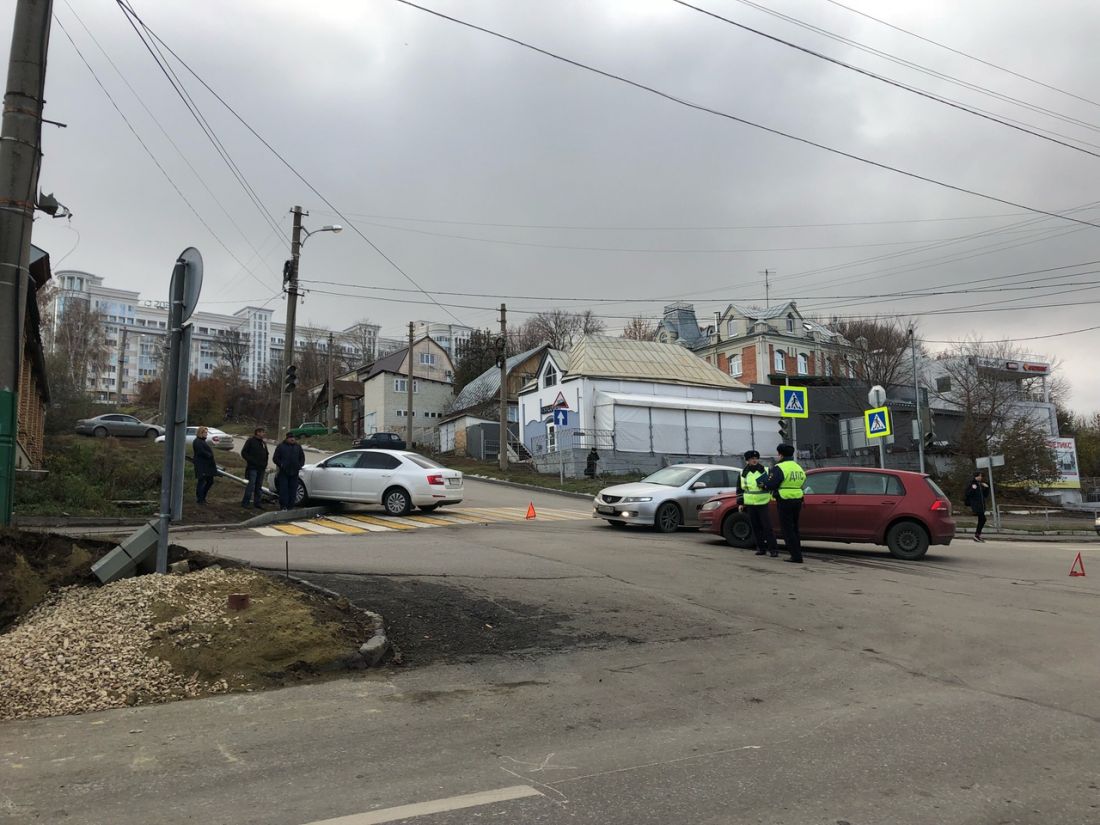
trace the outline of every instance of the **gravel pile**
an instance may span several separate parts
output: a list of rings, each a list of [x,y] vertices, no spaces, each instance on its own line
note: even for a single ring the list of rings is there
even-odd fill
[[[212,681],[174,672],[167,662],[146,653],[152,642],[170,638],[176,645],[198,647],[208,640],[205,635],[190,630],[192,624],[233,623],[233,617],[226,613],[226,591],[248,592],[262,574],[248,571],[209,569],[182,576],[140,576],[102,587],[70,587],[52,593],[0,639],[0,720],[60,715],[223,692],[230,688],[224,680]]]

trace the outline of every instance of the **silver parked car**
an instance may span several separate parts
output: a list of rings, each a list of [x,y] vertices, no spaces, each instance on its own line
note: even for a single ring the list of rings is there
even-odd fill
[[[612,527],[622,527],[629,524],[655,526],[660,532],[673,532],[682,526],[698,526],[698,511],[707,500],[719,494],[737,491],[740,478],[740,469],[731,466],[700,464],[678,464],[661,469],[638,482],[618,485],[604,489],[595,497],[593,517],[607,520]]]
[[[234,447],[234,437],[227,433],[216,428],[208,427],[208,440],[212,449],[232,450]],[[197,436],[198,426],[188,426],[186,430],[185,442],[187,446],[191,445]],[[163,444],[167,438],[164,434],[155,439],[155,443]]]
[[[381,504],[389,515],[400,516],[409,512],[414,506],[427,513],[441,506],[461,503],[464,493],[462,473],[445,467],[430,459],[413,452],[371,449],[353,449],[332,456],[316,464],[305,465],[300,473],[296,504],[302,504],[310,499],[369,504]]]
[[[143,422],[133,416],[122,414],[105,414],[93,418],[77,420],[75,427],[76,433],[98,437],[114,436],[119,437],[137,437],[154,438],[164,434],[164,428],[158,425]]]

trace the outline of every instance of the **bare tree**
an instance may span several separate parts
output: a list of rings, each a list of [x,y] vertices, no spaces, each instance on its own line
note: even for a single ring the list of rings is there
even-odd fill
[[[855,380],[868,388],[875,385],[886,387],[912,381],[910,344],[907,326],[897,319],[867,318],[841,322],[836,327],[836,331],[843,335],[855,348],[850,358]]]
[[[573,313],[557,309],[536,314],[525,322],[513,339],[522,344],[521,351],[546,343],[555,349],[569,350],[580,336],[605,332],[605,323],[589,310],[579,313]]]
[[[233,330],[215,340],[214,347],[215,354],[226,367],[230,378],[234,384],[241,384],[245,364],[251,351],[249,335],[238,330]]]
[[[57,316],[49,319],[49,339],[51,343],[51,378],[57,374],[74,392],[86,393],[89,377],[103,372],[107,367],[108,353],[104,313],[90,307],[89,301],[69,298]]]
[[[643,341],[655,341],[657,331],[656,324],[650,320],[642,316],[636,316],[630,320],[624,329],[621,337],[632,340]]]

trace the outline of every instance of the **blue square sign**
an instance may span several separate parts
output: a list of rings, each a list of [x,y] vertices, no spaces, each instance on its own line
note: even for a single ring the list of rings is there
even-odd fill
[[[556,427],[564,427],[568,426],[568,415],[569,411],[566,409],[555,409],[553,413],[553,421]]]

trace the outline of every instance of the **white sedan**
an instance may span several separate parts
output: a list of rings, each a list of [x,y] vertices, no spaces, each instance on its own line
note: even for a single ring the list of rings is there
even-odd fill
[[[449,469],[428,458],[413,452],[390,450],[355,449],[336,454],[316,464],[309,464],[301,469],[295,503],[300,506],[309,500],[320,500],[368,504],[381,504],[390,516],[406,515],[414,506],[427,513],[441,506],[461,503],[463,499],[463,476],[461,472]]]
[[[232,450],[234,446],[234,440],[233,436],[216,428],[208,427],[208,439],[213,449]],[[198,426],[189,426],[186,430],[186,443],[189,447],[197,436]],[[166,438],[164,434],[155,439],[155,443],[159,444],[163,444]]]

